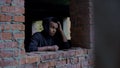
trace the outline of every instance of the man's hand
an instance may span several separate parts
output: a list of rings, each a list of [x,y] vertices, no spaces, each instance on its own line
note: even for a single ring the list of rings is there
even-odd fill
[[[62,28],[60,22],[58,22],[58,30],[61,31],[62,31]]]
[[[56,45],[52,45],[54,46],[48,46],[42,47],[38,47],[38,51],[49,51],[47,50],[52,51],[56,51],[60,48]]]
[[[67,39],[62,29],[60,22],[58,22],[58,29],[61,35],[62,35],[63,41],[63,42],[67,42]]]
[[[48,50],[55,51],[59,49],[60,48],[56,45],[52,45],[54,46],[48,46]]]

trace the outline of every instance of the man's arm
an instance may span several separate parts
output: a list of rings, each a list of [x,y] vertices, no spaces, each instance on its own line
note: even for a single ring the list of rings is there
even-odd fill
[[[67,42],[67,39],[62,29],[60,22],[58,22],[59,27],[58,28],[58,29],[61,34],[63,41],[63,42]]]
[[[59,47],[57,45],[49,46],[39,47],[36,45],[40,45],[38,43],[40,39],[40,35],[41,36],[38,32],[36,33],[32,36],[31,41],[29,45],[29,49],[30,53],[32,51],[45,51],[49,50],[54,51],[58,50]]]
[[[70,44],[69,44],[67,39],[62,29],[60,22],[58,22],[59,27],[58,30],[62,38],[62,44],[59,45],[59,49],[66,49],[70,48]],[[60,39],[60,41],[61,41],[61,40]]]
[[[54,46],[50,46],[38,47],[38,51],[48,51],[46,50],[55,51],[59,49],[60,48],[56,45],[52,45]]]

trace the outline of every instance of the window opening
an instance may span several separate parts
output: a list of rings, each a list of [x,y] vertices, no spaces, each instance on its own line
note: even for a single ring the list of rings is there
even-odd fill
[[[69,0],[66,0],[66,2],[58,2],[55,0],[50,1],[48,0],[35,0],[37,1],[26,0],[25,5],[25,9],[26,7],[25,12],[26,10],[25,17],[26,17],[25,20],[25,48],[26,52],[28,50],[28,46],[30,42],[31,37],[35,32],[42,31],[42,25],[41,27],[42,21],[43,18],[51,16],[56,17],[59,19],[60,19],[61,24],[63,28],[63,30],[65,33],[65,34],[70,41],[70,37],[68,33],[70,33],[69,31],[67,34],[66,29],[68,26],[67,27],[68,22],[67,24],[68,18],[66,18],[70,16],[69,13]],[[63,0],[62,0],[60,1],[65,1]]]

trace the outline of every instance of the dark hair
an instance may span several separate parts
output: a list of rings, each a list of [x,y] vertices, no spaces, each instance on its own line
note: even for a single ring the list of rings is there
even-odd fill
[[[57,18],[53,17],[47,17],[43,19],[43,28],[47,23],[49,25],[50,22],[55,22],[56,24],[59,20]]]
[[[59,20],[55,17],[47,17],[43,19],[43,23],[42,24],[45,32],[49,32],[50,22],[55,22],[56,24]]]

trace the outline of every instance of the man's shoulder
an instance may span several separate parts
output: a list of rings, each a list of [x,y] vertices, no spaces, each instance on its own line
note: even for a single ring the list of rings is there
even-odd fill
[[[37,35],[41,36],[41,32],[37,32],[32,35],[34,36],[39,36]]]
[[[41,32],[36,32],[33,34],[41,34]]]

